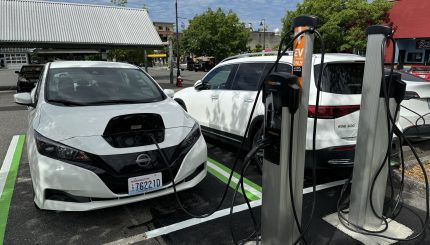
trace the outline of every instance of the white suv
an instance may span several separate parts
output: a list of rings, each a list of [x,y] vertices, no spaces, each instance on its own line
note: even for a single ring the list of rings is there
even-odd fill
[[[187,112],[197,120],[206,136],[214,136],[236,142],[240,142],[244,135],[248,119],[257,93],[257,89],[276,60],[276,56],[241,57],[233,58],[221,63],[211,70],[201,81],[197,81],[194,87],[184,89],[176,93],[174,98]],[[353,164],[354,152],[357,133],[365,57],[349,54],[326,54],[324,67],[318,119],[316,146],[318,163],[318,168],[326,168],[332,166],[347,166]],[[311,153],[312,143],[313,120],[315,113],[316,85],[320,63],[320,55],[315,54],[313,58],[313,66],[311,78],[306,148],[307,155]],[[260,137],[264,114],[264,106],[260,97],[252,121],[249,133],[249,146]],[[292,66],[292,56],[283,56],[280,61],[278,71],[284,71],[291,72]],[[307,163],[308,167],[312,158],[307,157]]]

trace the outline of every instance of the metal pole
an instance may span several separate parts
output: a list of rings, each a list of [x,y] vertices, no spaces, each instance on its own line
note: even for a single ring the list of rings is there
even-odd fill
[[[170,76],[170,84],[172,84],[174,83],[173,70],[173,42],[171,38],[169,36],[168,40],[169,52],[169,62],[168,60],[169,64]]]
[[[292,244],[300,236],[294,220],[293,211],[291,203],[289,183],[288,160],[290,143],[292,146],[292,182],[294,194],[294,202],[298,219],[301,220],[305,158],[306,135],[307,125],[310,83],[311,77],[314,34],[306,33],[296,40],[293,60],[294,68],[294,73],[298,78],[298,83],[300,86],[300,98],[298,110],[295,114],[293,131],[294,131],[292,142],[289,141],[291,121],[291,115],[287,107],[282,107],[282,113],[280,134],[277,142],[271,146],[270,154],[268,148],[265,151],[262,183],[263,181],[264,194],[262,200],[262,244],[267,245],[275,245]],[[307,28],[315,28],[317,21],[316,17],[308,16],[299,16],[292,21],[295,27],[295,34]],[[274,112],[266,109],[266,116],[265,128],[272,127],[270,125],[277,125],[266,122],[270,114],[273,117]],[[270,160],[274,155],[279,156],[278,160]],[[271,105],[266,101],[266,106]],[[279,149],[277,153],[274,149]]]
[[[177,77],[180,76],[180,71],[179,66],[180,66],[179,43],[179,39],[178,22],[178,5],[177,0],[175,1],[176,17],[176,46],[177,64]]]
[[[144,49],[144,66],[145,64],[144,68],[145,66],[145,71],[148,72],[148,66],[147,61],[148,63],[147,55],[147,51],[148,50]]]
[[[382,44],[385,40],[386,36],[392,33],[391,27],[382,26],[374,26],[367,29],[368,37],[362,92],[362,96],[357,136],[353,174],[351,190],[349,219],[352,223],[361,227],[369,226],[374,227],[378,227],[382,224],[382,220],[377,217],[373,212],[370,205],[370,190],[372,182],[377,171],[384,158],[388,148],[388,135],[386,111],[384,99],[380,97],[381,89],[381,79],[383,74],[382,59]],[[376,213],[381,217],[382,215],[388,171],[388,167],[386,163],[383,169],[376,181],[373,192],[373,201]],[[390,99],[390,112],[394,114],[395,104],[393,99]]]
[[[265,31],[266,33],[265,19],[263,19],[263,50],[264,52],[266,48],[265,41]]]

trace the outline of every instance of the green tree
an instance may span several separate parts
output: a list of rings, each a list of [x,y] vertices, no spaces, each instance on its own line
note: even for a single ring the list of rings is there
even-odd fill
[[[263,47],[259,42],[258,44],[256,44],[255,48],[251,51],[255,52],[262,52],[263,48]]]
[[[373,0],[371,3],[366,0],[305,0],[297,5],[296,10],[287,12],[283,19],[283,34],[291,29],[292,19],[297,16],[304,14],[308,14],[318,16],[320,21],[318,29],[325,39],[325,45],[327,50],[331,52],[355,52],[366,48],[366,43],[365,28],[371,25],[383,23],[386,19],[387,13],[393,5],[385,0]]]
[[[249,29],[246,28],[244,24],[240,22],[238,16],[230,10],[227,14],[219,7],[215,12],[209,8],[206,12],[196,16],[190,20],[188,28],[184,30],[180,41],[182,50],[193,53],[199,56],[214,56],[217,62],[229,56],[247,51],[246,43],[247,44],[249,37]]]
[[[111,3],[118,6],[122,6],[123,7],[127,5],[128,1],[129,0],[110,0]]]

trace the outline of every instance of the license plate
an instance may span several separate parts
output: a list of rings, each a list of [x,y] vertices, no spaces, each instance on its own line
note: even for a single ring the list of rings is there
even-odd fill
[[[128,179],[128,194],[131,195],[135,195],[145,193],[159,189],[162,187],[162,175],[160,172],[156,173],[141,176],[133,177]]]

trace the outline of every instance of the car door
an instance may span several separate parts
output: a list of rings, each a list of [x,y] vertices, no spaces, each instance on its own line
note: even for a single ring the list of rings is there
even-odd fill
[[[230,138],[237,139],[244,136],[249,117],[256,97],[259,85],[263,82],[264,78],[273,66],[273,63],[256,62],[254,63],[242,63],[238,68],[232,83],[232,89],[223,91],[220,101],[220,112],[224,120],[221,126],[221,130],[226,133],[230,134]],[[278,63],[278,72],[291,72],[291,65],[283,63]],[[260,95],[256,110],[253,115],[254,118],[263,112],[262,100]]]
[[[191,101],[187,107],[189,114],[193,116],[199,123],[204,131],[210,131],[214,133],[219,130],[223,120],[222,115],[220,115],[220,110],[219,99],[224,91],[231,88],[231,80],[234,75],[237,66],[233,64],[221,66],[212,70],[203,78],[202,83],[203,84],[201,89],[195,91],[192,96]]]

